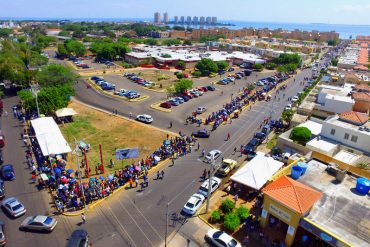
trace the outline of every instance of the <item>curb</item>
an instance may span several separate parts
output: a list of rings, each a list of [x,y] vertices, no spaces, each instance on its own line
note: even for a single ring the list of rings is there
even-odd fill
[[[146,87],[142,87],[143,89],[151,91],[158,93],[164,93],[167,91],[163,89],[157,89],[159,90],[155,89],[154,89]]]
[[[84,213],[86,213],[87,209],[85,207],[85,209],[78,211],[80,212],[70,213],[64,213],[63,211],[62,215],[69,217],[73,217],[78,216]]]

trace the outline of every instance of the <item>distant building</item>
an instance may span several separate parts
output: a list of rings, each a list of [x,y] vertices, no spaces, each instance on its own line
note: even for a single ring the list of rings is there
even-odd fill
[[[211,24],[212,20],[212,18],[210,17],[206,17],[206,22],[207,24]]]
[[[192,23],[192,19],[191,16],[187,16],[187,24],[191,24]]]
[[[194,16],[193,19],[193,24],[198,24],[199,21],[197,16]]]
[[[206,17],[202,16],[200,18],[200,24],[204,24],[205,22],[205,18]]]
[[[181,23],[185,23],[185,17],[183,16],[181,16],[180,21]]]
[[[157,13],[154,13],[154,23],[158,24],[161,23],[161,14],[159,12],[155,12]]]
[[[178,16],[174,16],[174,23],[178,23],[179,20]]]
[[[217,24],[217,17],[212,17],[211,21],[213,25]]]
[[[168,23],[169,21],[169,16],[167,12],[165,12],[163,16],[163,23]]]
[[[170,32],[164,31],[150,31],[148,35],[149,36],[153,38],[169,38],[170,34]]]

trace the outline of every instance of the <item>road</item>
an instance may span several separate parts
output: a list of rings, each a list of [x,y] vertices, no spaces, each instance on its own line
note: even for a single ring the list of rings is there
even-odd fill
[[[166,224],[165,219],[166,204],[170,202],[169,213],[179,212],[187,200],[198,188],[201,183],[199,178],[205,168],[211,168],[199,159],[200,152],[196,151],[177,160],[174,166],[166,166],[159,168],[165,172],[164,179],[157,181],[151,176],[149,186],[144,192],[136,189],[124,190],[110,197],[87,214],[87,223],[82,226],[79,217],[56,216],[59,222],[55,230],[50,234],[24,233],[17,229],[24,216],[13,221],[3,214],[0,217],[5,223],[10,246],[64,246],[69,235],[74,229],[82,227],[88,230],[93,246],[158,246],[163,244]],[[16,180],[11,182],[6,182],[6,196],[15,196],[23,202],[28,210],[26,215],[50,213],[50,197],[45,191],[39,192],[30,182],[30,174],[24,161],[24,148],[19,135],[22,129],[18,122],[10,116],[1,118],[2,129],[5,134],[7,142],[4,150],[4,163],[11,163],[15,166]],[[241,161],[245,158],[233,153],[233,148],[247,143],[258,130],[264,118],[272,114],[274,119],[279,118],[287,100],[266,102],[258,102],[253,106],[251,111],[245,110],[232,124],[228,124],[217,129],[208,140],[200,140],[201,147],[207,150],[218,149],[222,151],[225,158],[233,158]],[[155,120],[154,125],[161,128],[167,128],[170,119],[174,124],[174,131],[182,130],[191,131],[197,127],[183,125],[184,112],[175,111],[170,114],[148,109],[146,104],[129,103],[107,97],[93,90],[87,90],[84,84],[80,82],[76,86],[76,98],[85,103],[109,111],[117,108],[119,115],[128,116],[128,112],[139,113],[145,110],[150,111]],[[285,92],[285,99],[295,95],[304,87],[298,83],[305,77],[310,76],[310,70],[306,70],[296,76],[296,82],[290,81]],[[210,97],[203,96],[206,102],[212,98],[215,105],[227,102],[227,97],[222,101],[217,94]],[[10,107],[17,102],[15,97],[4,100],[5,109],[11,112]],[[173,232],[179,230],[181,224],[169,227],[169,237],[173,236]],[[225,141],[227,132],[231,134],[231,140]],[[232,91],[242,86],[237,84],[235,88],[224,89]],[[256,80],[252,76],[250,80]]]

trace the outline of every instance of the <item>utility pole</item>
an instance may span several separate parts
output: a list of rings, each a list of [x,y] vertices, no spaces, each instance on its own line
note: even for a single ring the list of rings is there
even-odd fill
[[[40,116],[40,112],[38,102],[38,96],[39,88],[38,84],[30,84],[32,94],[33,94],[36,100],[37,112],[38,116]]]
[[[214,157],[212,157],[211,162],[211,168],[208,184],[207,198],[206,209],[206,213],[208,213],[210,201],[211,189],[211,180],[213,175],[214,165]]]
[[[86,205],[84,193],[84,188],[82,182],[82,175],[80,170],[80,166],[78,152],[78,143],[76,139],[77,138],[73,138],[75,139],[75,148],[77,163],[79,178],[82,194],[84,206],[85,209],[86,207]]]

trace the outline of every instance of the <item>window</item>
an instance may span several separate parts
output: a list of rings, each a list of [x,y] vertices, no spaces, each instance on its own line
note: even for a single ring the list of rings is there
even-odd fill
[[[330,133],[331,135],[335,135],[335,129],[331,129]]]
[[[346,140],[350,139],[349,138],[349,134],[347,133],[345,133],[344,138]]]
[[[356,143],[358,138],[358,137],[354,135],[351,137],[351,141]]]

